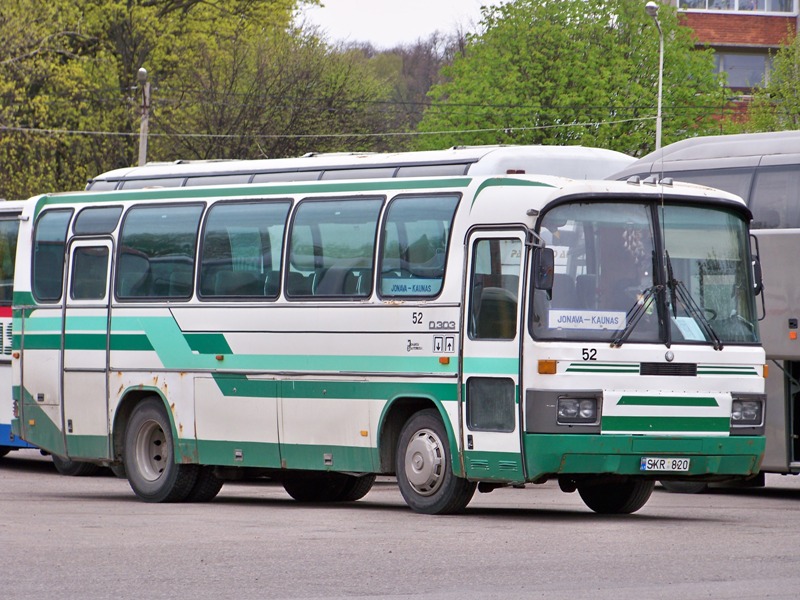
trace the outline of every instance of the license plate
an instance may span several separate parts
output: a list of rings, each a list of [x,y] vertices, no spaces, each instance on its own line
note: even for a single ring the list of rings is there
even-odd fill
[[[674,458],[652,457],[641,457],[640,470],[643,471],[681,472],[685,472],[689,471],[690,465],[690,458]]]

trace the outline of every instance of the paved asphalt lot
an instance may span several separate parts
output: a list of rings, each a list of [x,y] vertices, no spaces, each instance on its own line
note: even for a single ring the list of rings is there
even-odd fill
[[[108,475],[86,478],[61,477],[36,451],[22,451],[0,459],[0,564],[4,599],[59,598],[184,598],[192,600],[230,598],[372,598],[395,599],[539,598],[572,600],[597,599],[729,599],[752,598],[795,599],[800,595],[800,478],[768,475],[766,489],[713,491],[702,495],[671,494],[659,488],[640,512],[627,516],[597,516],[585,507],[577,494],[563,494],[555,483],[477,495],[463,515],[440,517],[417,515],[406,508],[394,483],[385,478],[360,502],[338,505],[301,505],[291,500],[279,485],[257,482],[227,484],[213,503],[157,505],[137,501],[126,481]]]

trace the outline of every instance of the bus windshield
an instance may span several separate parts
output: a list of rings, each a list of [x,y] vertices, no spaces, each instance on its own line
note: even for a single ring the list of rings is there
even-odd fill
[[[557,255],[553,291],[535,290],[531,323],[532,334],[539,339],[607,341],[616,345],[629,342],[711,344],[718,348],[727,343],[758,343],[758,329],[749,261],[747,226],[742,217],[721,207],[667,204],[579,202],[557,206],[545,214],[541,221],[540,234]]]

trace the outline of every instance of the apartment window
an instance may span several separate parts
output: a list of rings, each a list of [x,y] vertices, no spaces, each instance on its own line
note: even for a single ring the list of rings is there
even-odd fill
[[[742,12],[771,13],[796,14],[795,0],[678,0],[678,9],[685,10],[721,11]]]
[[[768,76],[771,60],[769,56],[765,54],[718,52],[715,55],[716,71],[727,73],[727,87],[732,88],[752,88],[762,84]]]

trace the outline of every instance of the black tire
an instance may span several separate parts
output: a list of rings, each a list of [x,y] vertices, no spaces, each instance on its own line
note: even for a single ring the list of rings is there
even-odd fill
[[[74,460],[56,455],[51,455],[53,463],[58,473],[65,476],[85,477],[97,474],[100,468],[97,464]]]
[[[705,482],[675,481],[662,481],[660,482],[664,489],[671,493],[693,494],[704,493],[709,489],[709,484]]]
[[[186,502],[191,502],[198,503],[211,501],[217,496],[223,486],[224,481],[218,478],[214,473],[213,467],[205,466],[199,467],[197,478],[194,485],[185,499]]]
[[[405,501],[412,510],[425,514],[451,514],[463,511],[473,496],[477,484],[455,476],[452,471],[451,454],[446,430],[437,410],[427,409],[413,415],[404,426],[400,434],[397,449],[395,466],[398,485]]]
[[[350,502],[359,500],[368,494],[374,484],[376,477],[374,474],[359,476],[343,475],[346,479],[345,484],[337,501]]]
[[[336,502],[340,500],[347,484],[346,476],[340,473],[311,471],[313,472],[295,472],[286,474],[282,481],[285,490],[295,501],[306,503]]]
[[[147,502],[179,502],[185,499],[192,490],[197,479],[199,469],[197,465],[177,464],[174,459],[175,455],[171,424],[161,399],[156,397],[149,397],[135,407],[125,431],[123,459],[129,484],[138,497]]]
[[[120,464],[118,465],[110,466],[109,468],[114,476],[121,479],[127,479],[127,475],[125,469],[124,464]]]
[[[610,483],[579,485],[577,489],[585,504],[596,513],[605,514],[629,514],[637,511],[645,505],[652,493],[655,484],[655,480],[630,479],[626,481]]]

